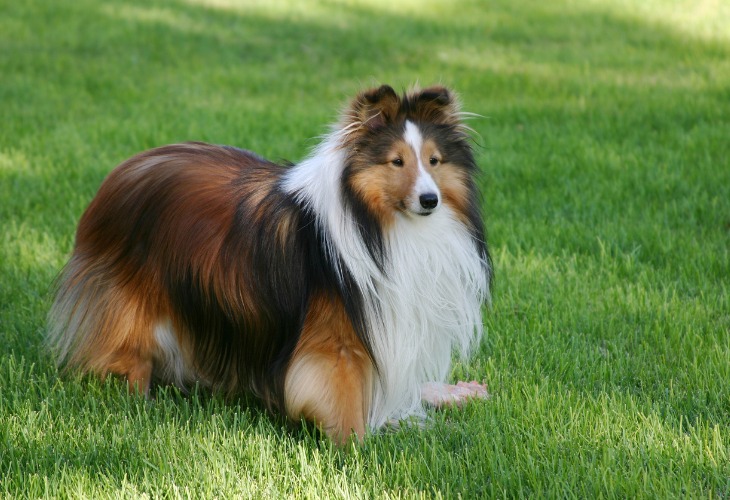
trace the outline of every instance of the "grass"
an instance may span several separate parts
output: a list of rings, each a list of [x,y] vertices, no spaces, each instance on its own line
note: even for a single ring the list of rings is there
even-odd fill
[[[0,497],[429,497],[730,497],[730,33],[730,8],[723,2],[605,0],[410,2],[347,0],[306,4],[289,0],[239,3],[229,0],[0,1],[0,472]],[[123,384],[60,377],[42,346],[50,284],[70,253],[76,222],[108,171],[127,156],[156,145],[191,139],[245,146],[273,159],[301,159],[345,100],[363,87],[386,81],[402,89],[415,81],[448,83],[460,92],[466,109],[484,116],[469,123],[478,133],[484,204],[497,277],[493,308],[484,312],[488,333],[475,358],[454,366],[453,378],[485,379],[494,397],[462,410],[434,414],[429,426],[373,436],[361,446],[341,452],[300,426],[291,428],[254,405],[203,394],[185,397],[166,389],[153,403],[126,396]]]

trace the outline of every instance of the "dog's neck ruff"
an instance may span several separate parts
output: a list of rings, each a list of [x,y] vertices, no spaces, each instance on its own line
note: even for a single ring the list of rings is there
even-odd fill
[[[332,132],[309,157],[286,173],[283,188],[315,213],[331,262],[347,269],[335,269],[341,278],[346,271],[353,278],[363,297],[371,350],[378,367],[377,379],[374,384],[368,424],[374,430],[391,420],[423,415],[424,411],[420,401],[420,387],[426,381],[444,381],[448,375],[453,351],[466,355],[482,335],[481,305],[489,298],[489,267],[480,254],[468,228],[456,218],[451,208],[444,204],[428,217],[398,213],[394,224],[384,233],[385,263],[382,269],[373,259],[350,212],[342,198],[341,179],[345,161],[341,132]]]

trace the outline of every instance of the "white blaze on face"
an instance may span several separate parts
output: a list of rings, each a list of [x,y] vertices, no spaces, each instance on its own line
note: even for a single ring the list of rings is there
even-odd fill
[[[440,203],[440,193],[438,187],[429,173],[423,165],[423,137],[420,131],[416,125],[410,121],[406,121],[405,125],[404,140],[413,150],[417,160],[418,172],[408,206],[408,209],[412,212],[421,215],[427,215],[433,212]]]

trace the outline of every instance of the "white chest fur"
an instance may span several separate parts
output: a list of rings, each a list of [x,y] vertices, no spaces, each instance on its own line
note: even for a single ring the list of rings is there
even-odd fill
[[[420,401],[420,387],[426,381],[444,381],[448,374],[454,350],[465,356],[482,334],[481,306],[488,297],[488,271],[466,227],[456,220],[448,206],[443,206],[429,217],[400,216],[391,231],[386,236],[388,261],[385,273],[371,277],[375,293],[366,298],[368,317],[372,331],[372,347],[380,369],[379,378],[374,385],[369,425],[375,429],[390,419],[397,419],[424,413]]]

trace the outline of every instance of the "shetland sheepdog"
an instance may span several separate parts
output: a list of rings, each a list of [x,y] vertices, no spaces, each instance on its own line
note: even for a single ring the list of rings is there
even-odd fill
[[[482,306],[489,298],[492,273],[475,178],[477,168],[455,94],[440,86],[399,94],[386,85],[359,94],[346,109],[340,121],[304,161],[294,165],[278,165],[246,150],[197,142],[164,146],[143,152],[122,163],[109,174],[79,222],[73,255],[59,277],[57,295],[50,314],[49,339],[60,365],[103,377],[111,373],[127,379],[130,390],[147,394],[151,383],[173,384],[185,388],[196,382],[227,393],[252,393],[290,418],[314,421],[338,444],[364,435],[390,421],[424,413],[421,386],[446,380],[454,351],[466,355],[482,335]]]

